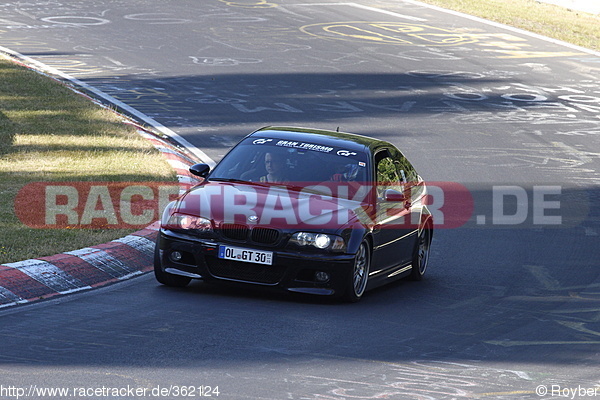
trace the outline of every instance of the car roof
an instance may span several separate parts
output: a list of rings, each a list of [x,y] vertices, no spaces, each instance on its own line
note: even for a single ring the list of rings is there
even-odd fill
[[[366,136],[342,132],[293,127],[275,127],[270,126],[259,129],[248,136],[255,136],[294,141],[313,142],[324,145],[336,147],[343,147],[355,151],[364,151],[373,153],[379,147],[385,146],[388,147],[395,147],[387,142]]]

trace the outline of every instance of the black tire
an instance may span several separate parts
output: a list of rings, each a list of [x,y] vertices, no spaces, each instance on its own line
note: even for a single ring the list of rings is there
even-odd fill
[[[353,268],[348,281],[346,291],[344,295],[344,300],[351,302],[356,302],[361,299],[366,289],[370,270],[371,258],[371,254],[369,242],[367,240],[363,240],[358,249],[354,259]]]
[[[430,247],[432,238],[430,225],[428,224],[420,231],[413,255],[411,275],[410,274],[410,279],[414,281],[420,281],[422,280],[427,268],[430,254]]]
[[[172,274],[166,273],[162,268],[162,263],[160,257],[159,248],[156,244],[154,255],[154,271],[155,277],[158,282],[167,286],[174,287],[183,287],[187,286],[190,282],[192,278]]]

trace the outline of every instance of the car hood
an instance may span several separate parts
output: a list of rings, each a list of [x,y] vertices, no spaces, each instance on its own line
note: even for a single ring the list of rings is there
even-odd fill
[[[265,184],[222,182],[214,182],[208,181],[188,191],[178,202],[174,211],[183,214],[198,216],[211,219],[217,226],[223,224],[236,224],[269,226],[281,229],[301,229],[338,230],[360,222],[367,209],[366,202],[330,195],[327,186],[320,185],[316,191],[314,186],[306,185],[299,187]]]

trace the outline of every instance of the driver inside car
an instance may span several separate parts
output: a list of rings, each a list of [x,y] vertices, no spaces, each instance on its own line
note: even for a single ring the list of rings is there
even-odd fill
[[[267,174],[260,177],[258,181],[263,182],[284,183],[288,182],[286,158],[282,155],[278,153],[273,153],[269,152],[265,154],[265,159],[264,161]]]

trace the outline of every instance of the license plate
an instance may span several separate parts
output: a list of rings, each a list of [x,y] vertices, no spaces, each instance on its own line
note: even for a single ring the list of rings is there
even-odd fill
[[[273,256],[273,252],[254,250],[229,246],[219,246],[218,258],[230,260],[268,265],[272,265]]]

